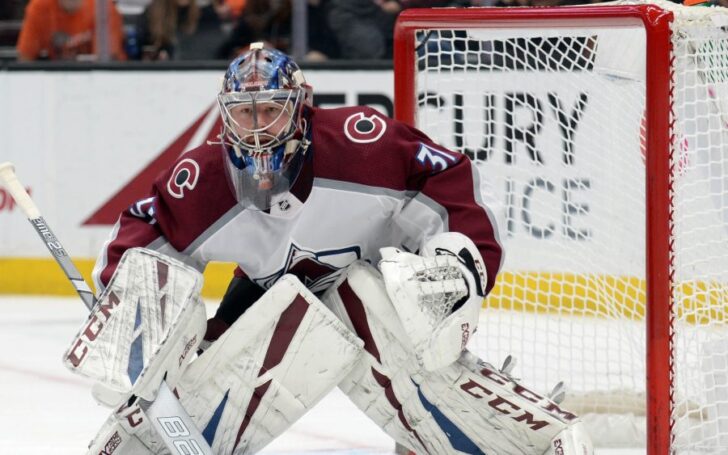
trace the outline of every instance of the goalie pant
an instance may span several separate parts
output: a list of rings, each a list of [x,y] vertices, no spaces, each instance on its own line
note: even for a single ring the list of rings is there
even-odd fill
[[[398,442],[422,454],[583,454],[594,453],[589,439],[584,433],[577,416],[560,408],[556,403],[518,383],[466,351],[455,364],[433,371],[427,371],[421,365],[388,297],[380,274],[368,264],[362,262],[351,265],[347,272],[323,298],[324,303],[363,340],[366,353],[355,368],[339,385],[357,406]]]

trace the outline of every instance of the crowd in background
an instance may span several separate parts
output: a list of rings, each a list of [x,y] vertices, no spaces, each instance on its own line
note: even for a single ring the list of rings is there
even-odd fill
[[[245,49],[251,42],[260,41],[290,53],[293,45],[292,33],[293,9],[291,0],[107,0],[108,48],[112,60],[197,60],[230,59]],[[461,6],[549,6],[595,2],[599,0],[306,0],[307,51],[303,57],[303,61],[320,61],[330,59],[389,59],[392,55],[392,34],[397,15],[404,9],[418,7]],[[0,58],[25,60],[93,60],[96,50],[94,29],[96,0],[1,0],[0,5]],[[728,0],[713,0],[727,5]]]

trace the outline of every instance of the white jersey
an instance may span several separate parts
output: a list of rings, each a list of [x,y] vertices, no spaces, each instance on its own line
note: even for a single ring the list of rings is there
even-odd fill
[[[277,196],[270,210],[265,212],[245,208],[236,201],[224,168],[226,157],[219,145],[205,145],[183,154],[172,168],[158,178],[149,197],[138,202],[122,214],[97,262],[94,277],[98,288],[103,289],[113,273],[123,252],[132,247],[146,247],[174,256],[201,270],[212,260],[238,263],[237,274],[246,276],[264,288],[268,288],[285,273],[293,273],[314,292],[324,291],[335,280],[341,270],[360,258],[376,265],[380,248],[390,246],[416,251],[424,240],[442,231],[459,231],[471,238],[480,251],[487,269],[489,292],[502,261],[502,252],[493,216],[482,202],[478,172],[466,156],[445,149],[433,143],[422,133],[402,123],[387,118],[370,108],[353,107],[337,109],[313,109],[311,113],[312,131],[311,143],[300,175],[290,192]]]

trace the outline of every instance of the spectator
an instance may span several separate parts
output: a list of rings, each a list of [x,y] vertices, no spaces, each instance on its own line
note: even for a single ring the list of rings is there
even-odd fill
[[[220,17],[225,20],[234,20],[240,17],[244,9],[246,4],[246,0],[217,0],[213,2],[213,6]]]
[[[331,0],[308,0],[308,44],[309,50],[306,56],[305,55],[303,61],[320,61],[328,59],[334,59],[339,57],[339,48],[333,32],[329,26],[327,18],[327,14]]]
[[[266,1],[255,0],[248,0],[242,14],[228,40],[220,50],[217,57],[226,59],[233,58],[246,49],[251,42],[262,41],[267,42],[269,47],[274,47],[285,52],[291,52],[292,9],[291,0]],[[326,14],[330,0],[307,0],[307,11],[308,53],[303,57],[303,61],[320,61],[339,57],[338,46],[328,25]]]
[[[0,2],[0,20],[16,20],[22,18],[23,10],[25,3],[23,0],[4,0]]]
[[[152,0],[142,16],[142,22],[140,26],[143,46],[143,59],[150,60],[203,60],[213,58],[216,50],[222,43],[226,36],[220,15],[228,14],[229,9],[221,7],[221,3],[209,4],[201,7],[196,0]]]
[[[95,31],[95,0],[30,0],[25,11],[25,16],[17,44],[18,58],[24,60],[50,59],[55,60],[72,60],[84,55],[96,54]],[[108,0],[109,51],[113,59],[124,60],[125,56],[122,46],[122,20],[112,1]]]
[[[401,10],[413,7],[425,7],[448,6],[452,1],[432,0],[331,0],[328,22],[337,39],[342,57],[352,59],[387,59],[392,57],[393,33],[395,20]]]
[[[21,27],[21,21],[25,4],[25,0],[0,0],[0,59],[7,60],[15,60],[17,52],[15,48]]]
[[[390,58],[392,54],[392,33],[395,20],[401,9],[399,2],[390,0],[380,2],[373,0],[332,0],[328,17],[329,25],[334,33],[339,44],[340,50],[343,58],[354,59],[377,59]]]
[[[266,42],[268,46],[287,51],[290,44],[291,16],[291,5],[290,0],[247,0],[241,14],[227,40],[220,48],[217,57],[225,59],[232,58],[247,48],[250,43],[259,41]]]

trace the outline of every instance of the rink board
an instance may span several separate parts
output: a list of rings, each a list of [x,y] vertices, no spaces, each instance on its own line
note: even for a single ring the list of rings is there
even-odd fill
[[[185,151],[199,145],[215,133],[217,114],[214,103],[222,72],[208,71],[0,71],[0,136],[4,144],[0,161],[11,161],[56,235],[76,260],[85,277],[89,277],[94,261],[120,211],[147,193],[151,179]],[[606,218],[598,212],[607,206],[600,199],[599,185],[607,184],[599,170],[580,165],[585,159],[570,167],[566,177],[558,165],[562,144],[554,119],[546,117],[538,142],[545,161],[524,174],[506,163],[503,136],[506,121],[529,122],[529,115],[509,115],[499,93],[512,93],[516,86],[489,87],[495,101],[487,109],[495,115],[496,130],[484,172],[494,189],[495,203],[511,216],[499,233],[508,254],[496,287],[485,306],[516,310],[527,300],[533,312],[574,311],[599,315],[601,304],[623,295],[625,317],[640,320],[644,315],[644,271],[639,269],[639,245],[623,253],[635,255],[613,264],[556,261],[561,247],[577,241],[587,248],[599,240],[598,220]],[[42,294],[71,295],[73,291],[9,195],[0,188],[0,294]],[[392,115],[392,70],[307,70],[306,74],[315,89],[315,103],[327,107],[364,103]],[[696,320],[723,297],[725,285],[691,281],[686,277],[683,294],[691,297]],[[233,264],[211,264],[205,273],[204,296],[221,297],[229,281]],[[447,146],[455,147],[452,136],[456,106],[445,103],[443,110],[431,113],[442,117],[443,132],[433,132]],[[564,214],[563,178],[582,182],[588,180],[591,185],[567,186],[570,201],[581,209]],[[542,73],[530,96],[543,98],[545,87],[557,84]],[[629,232],[644,230],[643,220],[623,218],[619,229]],[[557,87],[565,105],[572,105],[579,93]],[[477,127],[467,127],[466,146],[478,143]],[[524,203],[526,195],[545,209],[537,213]],[[467,117],[480,119],[482,106],[478,103]],[[581,142],[590,135],[574,136],[574,146],[582,152]],[[584,118],[583,125],[588,129],[590,119]],[[523,158],[523,148],[515,151]]]

